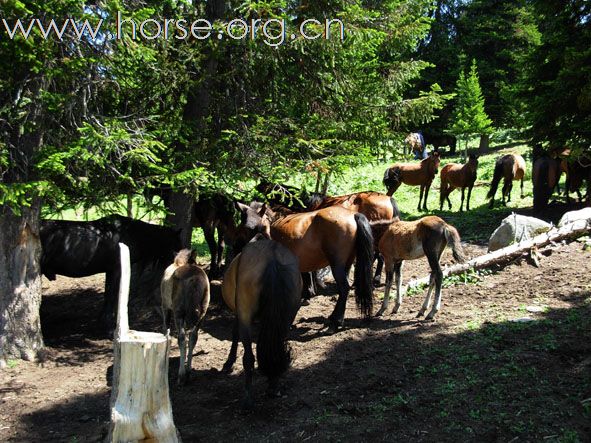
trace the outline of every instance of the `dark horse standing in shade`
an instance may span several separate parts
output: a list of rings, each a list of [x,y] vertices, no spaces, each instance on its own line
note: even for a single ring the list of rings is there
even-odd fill
[[[329,319],[329,326],[333,331],[343,325],[347,298],[349,292],[348,273],[354,261],[356,262],[354,278],[356,302],[361,312],[368,320],[371,316],[373,299],[373,292],[371,274],[374,251],[372,230],[367,219],[363,214],[353,212],[340,206],[334,206],[314,211],[278,216],[270,210],[263,215],[251,210],[248,214],[247,219],[243,221],[244,233],[250,233],[248,239],[259,233],[268,236],[287,247],[299,258],[300,272],[310,272],[330,266],[338,289],[339,297],[336,305]]]
[[[165,268],[173,260],[175,251],[181,250],[179,233],[172,229],[147,223],[116,215],[88,222],[56,220],[45,220],[41,222],[40,234],[42,246],[41,273],[51,280],[55,280],[57,274],[69,277],[83,277],[106,272],[104,303],[101,317],[107,329],[113,329],[115,307],[119,289],[120,271],[119,250],[118,243],[124,243],[129,247],[131,264],[139,273],[148,268],[154,271],[154,276],[150,280],[154,287],[149,289],[154,290],[159,287],[160,279]]]
[[[233,329],[231,350],[223,368],[223,372],[231,372],[237,356],[238,340],[242,342],[244,349],[243,364],[245,376],[245,393],[242,403],[242,408],[249,409],[253,408],[252,385],[255,357],[252,351],[252,326],[256,317],[260,322],[260,331],[258,335],[257,350],[258,369],[269,378],[269,395],[274,396],[280,395],[278,388],[279,377],[287,370],[291,362],[291,355],[287,340],[290,327],[301,304],[302,279],[300,275],[298,259],[289,250],[278,243],[258,234],[228,266],[223,280],[222,291],[223,298],[228,307],[237,315]]]
[[[543,150],[541,146],[538,145],[533,148],[533,158],[532,177],[533,185],[534,211],[538,212],[547,208],[552,193],[558,182],[560,175],[560,160],[551,157],[547,152]]]

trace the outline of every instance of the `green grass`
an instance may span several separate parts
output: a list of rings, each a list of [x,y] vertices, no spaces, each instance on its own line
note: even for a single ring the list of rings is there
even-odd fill
[[[517,153],[526,156],[529,148],[523,144],[511,148],[499,150],[492,150],[489,154],[479,157],[478,176],[470,201],[471,210],[460,213],[461,192],[457,189],[451,193],[452,210],[448,212],[446,204],[443,211],[439,211],[439,199],[440,177],[436,177],[431,187],[428,200],[428,212],[418,211],[417,206],[421,188],[414,186],[402,185],[394,195],[405,220],[413,220],[428,214],[439,215],[458,229],[464,241],[486,241],[494,229],[499,225],[500,221],[516,209],[521,208],[531,207],[533,203],[533,190],[531,180],[530,162],[526,160],[528,167],[524,182],[524,199],[520,199],[519,181],[513,184],[512,200],[505,208],[498,203],[492,210],[487,207],[489,202],[486,198],[493,175],[495,162],[499,156],[509,153]],[[378,161],[374,163],[352,168],[344,174],[333,179],[328,192],[335,195],[368,190],[374,190],[385,191],[382,181],[383,173],[394,161]],[[444,157],[441,162],[440,170],[447,163],[464,163],[462,152],[458,155],[453,157]],[[496,194],[497,202],[501,196],[502,182]]]

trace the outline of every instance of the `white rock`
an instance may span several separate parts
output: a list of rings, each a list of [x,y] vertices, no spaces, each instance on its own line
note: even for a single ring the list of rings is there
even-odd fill
[[[580,210],[567,212],[563,215],[558,224],[559,228],[572,223],[576,224],[572,227],[576,229],[583,228],[589,223],[591,225],[591,207],[587,207]]]
[[[551,229],[552,225],[542,220],[536,218],[519,215],[513,213],[504,219],[499,227],[494,231],[489,240],[489,244],[488,251],[491,252],[508,246],[512,244],[521,242],[532,238]]]

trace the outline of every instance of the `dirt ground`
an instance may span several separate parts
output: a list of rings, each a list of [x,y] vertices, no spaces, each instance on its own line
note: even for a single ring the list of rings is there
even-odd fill
[[[219,373],[230,346],[231,314],[213,304],[196,347],[191,383],[183,389],[175,387],[178,353],[174,339],[170,367],[170,387],[175,421],[184,441],[361,441],[591,441],[591,253],[578,241],[552,250],[537,269],[523,260],[466,284],[459,283],[444,289],[442,309],[434,323],[415,319],[424,293],[406,297],[399,314],[373,320],[369,325],[360,321],[351,298],[348,305],[345,330],[327,336],[322,323],[335,305],[331,287],[299,311],[291,337],[295,360],[283,379],[285,397],[272,400],[264,396],[266,381],[258,374],[255,380],[256,411],[246,414],[239,409],[243,383],[240,357],[231,376]],[[45,281],[41,318],[48,353],[44,365],[16,361],[0,374],[0,441],[100,441],[105,435],[109,418],[109,376],[112,363],[112,343],[100,333],[97,320],[102,300],[103,276],[80,279],[59,278],[56,282]],[[429,269],[424,259],[405,263],[403,280],[426,275]],[[134,326],[157,331],[161,321],[155,315]],[[472,257],[484,252],[484,247],[470,244],[466,249]],[[451,254],[446,252],[444,262],[449,263]]]

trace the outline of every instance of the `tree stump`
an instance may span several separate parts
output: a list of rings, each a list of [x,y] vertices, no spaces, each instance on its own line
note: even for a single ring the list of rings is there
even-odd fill
[[[114,364],[111,400],[111,420],[108,442],[181,442],[174,424],[169,394],[168,373],[168,356],[171,338],[160,333],[133,331],[129,331],[128,314],[128,305],[130,274],[129,250],[126,245],[120,243],[121,257],[121,274],[116,333],[114,341]]]

